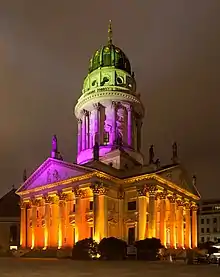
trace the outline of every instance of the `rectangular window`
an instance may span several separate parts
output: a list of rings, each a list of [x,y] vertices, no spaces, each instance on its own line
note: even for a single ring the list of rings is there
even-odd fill
[[[207,218],[207,224],[211,223],[210,222],[209,218],[208,220]]]
[[[132,201],[128,202],[128,211],[132,211],[136,210],[136,201]]]
[[[92,211],[93,209],[93,201],[90,201],[89,204],[89,210]]]
[[[204,219],[202,217],[201,221],[201,224],[204,224]]]
[[[213,223],[217,223],[217,218],[213,218]]]
[[[217,233],[217,228],[215,226],[213,229],[214,234],[215,233]]]
[[[201,237],[201,242],[204,243],[205,239],[204,241],[204,237]]]
[[[207,227],[207,233],[211,232],[210,231],[209,227],[208,229]]]
[[[204,233],[204,228],[201,228],[201,233]]]

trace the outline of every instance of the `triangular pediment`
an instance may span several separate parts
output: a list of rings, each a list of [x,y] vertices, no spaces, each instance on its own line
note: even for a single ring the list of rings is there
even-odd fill
[[[17,191],[17,193],[27,190],[34,189],[34,188],[57,182],[78,176],[79,176],[90,173],[94,170],[75,164],[68,163],[63,161],[50,158],[48,158],[41,166],[37,168],[35,172],[29,177]]]
[[[200,195],[198,191],[194,185],[192,181],[192,179],[190,179],[186,171],[182,166],[178,164],[179,165],[168,166],[167,168],[157,172],[156,174],[165,179],[175,184],[181,188],[199,197],[200,197]]]

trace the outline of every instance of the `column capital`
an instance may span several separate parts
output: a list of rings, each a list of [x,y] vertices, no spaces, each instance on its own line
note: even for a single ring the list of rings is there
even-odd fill
[[[172,203],[176,203],[177,199],[177,198],[176,194],[171,194],[173,195],[169,195],[168,198],[171,204]]]
[[[82,124],[82,119],[80,118],[78,119],[77,120],[77,121],[79,125]]]
[[[27,207],[28,203],[29,202],[26,202],[21,199],[19,205],[21,209],[25,209]]]
[[[190,210],[190,203],[189,202],[185,202],[184,205],[186,210]]]
[[[147,185],[146,187],[150,197],[155,197],[157,192],[157,186],[155,185]]]
[[[128,112],[132,112],[133,110],[133,106],[131,105],[127,106],[126,108]]]
[[[86,116],[88,115],[88,111],[84,109],[83,108],[82,113],[85,117]]]
[[[138,196],[146,196],[148,190],[147,189],[146,185],[145,185],[141,187],[137,187],[137,192]]]
[[[114,101],[112,101],[112,106],[111,104],[112,108],[116,108],[118,104],[118,102]]]
[[[158,193],[158,197],[162,200],[165,200],[167,198],[168,194],[167,190],[165,188],[163,191]]]
[[[94,102],[93,107],[95,110],[100,110],[101,106],[101,104],[99,103],[95,103]]]
[[[30,205],[33,207],[37,206],[35,207],[40,206],[40,199],[33,198],[30,200]]]
[[[193,203],[192,205],[191,203],[191,207],[192,211],[197,211],[198,209],[198,205]]]
[[[177,199],[177,204],[179,208],[180,206],[183,207],[184,205],[184,200],[182,199]]]
[[[82,198],[83,197],[83,193],[82,189],[80,189],[77,185],[74,189],[73,187],[73,193],[74,193],[76,198]]]
[[[96,182],[94,183],[90,186],[91,190],[92,188],[93,194],[100,195],[105,195],[107,193],[107,189],[103,184],[103,183]]]

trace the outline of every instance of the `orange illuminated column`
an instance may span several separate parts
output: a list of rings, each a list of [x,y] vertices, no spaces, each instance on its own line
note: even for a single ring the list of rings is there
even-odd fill
[[[65,194],[63,193],[59,195],[59,199],[60,213],[59,232],[59,247],[65,247],[66,245],[66,232],[67,214],[67,201],[66,203],[67,198],[67,194]]]
[[[66,206],[67,204],[66,215],[66,223],[67,227],[66,230],[67,234],[66,239],[66,243],[67,247],[73,247],[74,243],[74,231],[73,224],[75,220],[75,211],[74,196],[72,192],[71,192],[67,194],[67,199]]]
[[[107,201],[106,197],[107,189],[101,184],[97,182],[98,183],[94,183],[91,187],[93,191],[93,212],[94,232],[94,238],[98,243],[102,238],[107,237],[107,217],[108,213],[107,208]]]
[[[52,202],[51,202],[52,220],[52,222],[50,230],[50,246],[53,247],[58,247],[59,229],[59,203],[57,195],[51,198]]]
[[[177,202],[178,206],[177,215],[178,213],[178,228],[177,233],[178,247],[180,248],[184,248],[184,230],[183,226],[184,228],[183,215],[183,206],[184,204],[182,200],[178,200]]]
[[[74,187],[75,201],[75,241],[76,243],[79,239],[80,241],[80,231],[82,224],[81,206],[81,200],[82,194],[82,190],[77,187],[75,189]]]
[[[185,222],[186,226],[185,235],[185,248],[191,248],[191,226],[190,209],[190,205],[189,203],[185,203]]]
[[[197,212],[198,208],[196,204],[195,203],[192,207],[192,247],[195,248],[197,247]]]
[[[148,231],[148,236],[149,238],[156,237],[156,193],[157,189],[155,185],[150,185],[149,187],[148,185],[149,199],[149,218]]]
[[[175,248],[176,248],[176,199],[175,195],[173,195],[169,197],[170,205],[170,247]]]
[[[26,248],[26,242],[27,244],[26,239],[27,235],[26,230],[27,230],[26,223],[27,225],[26,210],[26,203],[21,200],[20,205],[21,212],[20,225],[20,245],[22,248]]]
[[[137,190],[138,196],[138,217],[139,215],[138,222],[138,240],[142,240],[145,239],[146,231],[146,219],[147,206],[146,187],[143,187]]]
[[[44,249],[48,248],[50,245],[50,235],[49,237],[50,233],[50,200],[52,200],[48,197],[44,197],[45,209],[44,218],[43,222],[44,220]]]
[[[124,192],[124,191],[120,186],[118,193],[119,209],[119,224],[118,229],[119,233],[119,237],[124,240],[124,195],[125,197]]]
[[[37,210],[37,205],[36,207],[37,202],[36,199],[33,199],[31,202],[31,210],[32,226],[32,232],[31,245],[31,249],[32,249],[36,246],[35,242],[36,238],[36,220],[37,220],[36,216]]]
[[[167,194],[165,190],[164,192],[160,193],[160,201],[161,199],[160,204],[160,238],[162,245],[166,246],[166,200]]]

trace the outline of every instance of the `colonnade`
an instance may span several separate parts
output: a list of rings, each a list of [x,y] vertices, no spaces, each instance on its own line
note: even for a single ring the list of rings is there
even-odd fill
[[[161,192],[158,192],[155,186],[151,186],[147,191],[143,190],[138,190],[139,219],[138,226],[138,239],[140,240],[146,238],[144,237],[153,238],[151,237],[159,238],[164,246],[175,248],[192,248],[197,247],[197,206],[195,203],[191,203],[179,197],[174,194],[169,194],[165,191]]]
[[[22,248],[64,248],[72,247],[78,240],[83,239],[92,235],[94,239],[98,241],[107,236],[107,215],[106,188],[99,184],[93,184],[89,191],[92,192],[88,195],[85,190],[75,189],[71,192],[65,193],[49,195],[42,197],[38,197],[28,200],[22,201],[20,206],[21,210],[20,244]],[[93,202],[92,209],[90,209],[90,202]]]
[[[98,142],[101,146],[104,142],[104,132],[105,134],[104,126],[104,122],[107,117],[111,120],[111,124],[109,136],[109,144],[113,145],[117,138],[117,110],[119,103],[112,101],[111,108],[109,114],[105,114],[105,116],[102,116],[104,111],[99,103],[93,104],[94,110],[91,112],[84,110],[82,112],[82,117],[78,121],[78,153],[94,146],[95,142]],[[123,107],[126,109],[127,117],[127,121],[125,124],[127,130],[126,132],[127,138],[122,142],[128,145],[128,146],[132,147],[137,146],[134,148],[140,149],[141,145],[141,121],[137,119],[135,122],[134,115],[132,105]],[[136,129],[136,136],[133,135],[133,129]],[[133,141],[135,137],[136,141]]]

